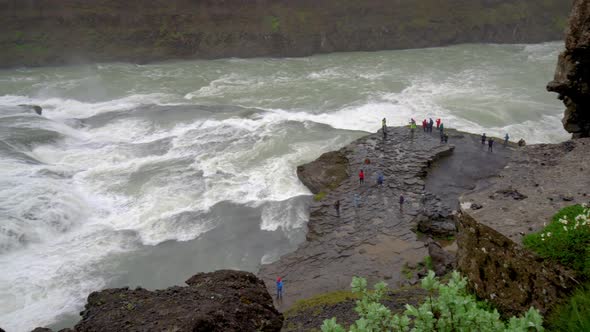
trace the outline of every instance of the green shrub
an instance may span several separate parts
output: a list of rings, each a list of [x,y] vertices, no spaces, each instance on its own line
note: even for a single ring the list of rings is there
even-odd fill
[[[590,331],[590,283],[586,283],[586,285],[576,290],[570,298],[568,302],[556,308],[548,319],[548,329],[554,331],[574,332],[585,331]]]
[[[507,324],[501,320],[497,310],[486,310],[486,306],[476,300],[474,296],[466,292],[467,279],[460,276],[458,272],[453,272],[449,282],[445,285],[438,280],[433,271],[429,271],[428,276],[422,280],[421,287],[428,291],[429,295],[422,305],[416,307],[406,304],[406,309],[403,315],[392,315],[391,311],[379,302],[386,290],[386,284],[382,282],[376,284],[372,292],[367,290],[367,281],[362,278],[354,277],[351,284],[353,293],[361,294],[362,298],[356,302],[355,311],[361,316],[355,323],[351,325],[349,331],[353,332],[368,331],[427,331],[449,332],[454,331],[543,331],[542,318],[538,311],[532,308],[521,318],[512,317]],[[342,332],[346,330],[333,319],[325,320],[321,328],[323,332]]]
[[[574,205],[561,210],[554,216],[549,224],[544,229],[537,233],[529,234],[522,239],[525,246],[544,258],[554,260],[581,273],[587,277],[590,277],[590,209],[581,205]]]

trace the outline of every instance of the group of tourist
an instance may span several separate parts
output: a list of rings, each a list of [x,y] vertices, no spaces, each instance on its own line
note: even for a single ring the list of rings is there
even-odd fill
[[[448,136],[444,131],[444,125],[439,117],[435,121],[431,118],[422,120],[422,127],[424,132],[432,134],[435,123],[437,131],[440,133],[441,143],[448,143]],[[487,140],[488,150],[489,152],[493,152],[494,141],[493,137],[487,137],[484,132],[481,137],[481,144],[485,146]],[[277,285],[277,300],[282,301],[283,282],[279,276],[276,283]],[[358,193],[354,193],[352,197],[353,206],[356,210],[360,205],[360,197]],[[416,122],[412,117],[409,123],[410,132],[412,138],[417,127]],[[362,186],[365,182],[365,171],[361,168],[358,174],[359,182],[359,186]],[[387,131],[386,118],[382,118],[382,125],[383,139],[387,139]],[[376,182],[378,186],[382,186],[384,182],[384,177],[382,172],[378,172]],[[336,200],[334,204],[337,217],[340,217],[340,200]],[[403,207],[405,200],[403,194],[400,194],[399,201],[399,205],[400,211],[403,211]],[[506,133],[504,137],[504,148],[508,145],[510,136]],[[517,146],[523,146],[526,144],[524,140],[520,139]],[[366,167],[370,166],[370,161],[367,157],[364,161]]]

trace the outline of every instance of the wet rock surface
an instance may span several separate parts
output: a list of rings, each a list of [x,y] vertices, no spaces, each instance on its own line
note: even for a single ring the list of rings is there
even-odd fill
[[[131,289],[125,288],[104,290],[91,293],[82,315],[82,320],[75,326],[73,331],[223,331],[280,331],[283,321],[283,316],[274,307],[270,296],[261,280],[251,273],[231,270],[220,270],[210,273],[199,273],[188,279],[186,287],[175,286],[162,290],[151,291],[141,288]]]
[[[336,188],[330,191],[322,200],[312,203],[308,225],[307,241],[294,252],[281,257],[278,261],[261,267],[259,275],[265,282],[270,292],[274,292],[276,276],[282,277],[285,285],[283,301],[276,303],[280,310],[285,310],[297,300],[333,290],[349,290],[352,276],[364,276],[371,283],[383,280],[395,289],[406,279],[402,270],[406,264],[415,266],[429,254],[425,244],[415,233],[417,216],[439,217],[448,222],[458,205],[458,196],[468,188],[473,188],[476,182],[496,174],[503,168],[514,150],[510,148],[491,153],[481,147],[478,136],[449,130],[449,144],[441,144],[438,133],[431,134],[418,131],[412,136],[408,128],[387,127],[388,135],[384,142],[381,131],[362,138],[337,151],[348,160],[347,172],[349,176]],[[361,168],[365,173],[365,184],[360,184],[357,174]],[[384,176],[384,183],[381,187],[375,182],[380,171]],[[340,200],[340,217],[338,217],[334,205],[335,200]],[[466,161],[482,164],[477,167],[467,167]],[[400,210],[399,195],[405,196],[405,202]],[[358,208],[354,203],[354,194],[359,196]],[[370,165],[364,162],[370,158]]]
[[[573,138],[590,137],[590,0],[575,0],[569,19],[569,25],[565,42],[566,50],[559,55],[558,62],[554,78],[547,86],[548,90],[558,93],[566,108],[562,122],[566,130],[572,134]]]
[[[474,190],[460,197],[462,209],[460,217],[458,243],[458,265],[461,271],[467,274],[471,285],[478,296],[490,300],[505,314],[517,314],[533,306],[545,313],[567,296],[578,284],[574,273],[553,262],[545,261],[522,247],[522,237],[529,233],[539,231],[557,211],[564,207],[590,201],[590,137],[552,145],[544,144],[527,146],[519,151],[492,182],[480,183]],[[479,209],[472,209],[474,202],[481,204]]]
[[[428,253],[431,258],[432,263],[435,272],[437,276],[442,276],[449,272],[453,271],[456,267],[456,256],[443,249],[441,245],[437,241],[431,240],[427,241]]]

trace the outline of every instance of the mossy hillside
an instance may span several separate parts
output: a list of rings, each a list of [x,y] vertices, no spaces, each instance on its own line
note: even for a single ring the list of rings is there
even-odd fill
[[[537,42],[561,38],[570,7],[571,0],[510,0],[499,2],[480,0],[445,1],[431,0],[391,2],[384,0],[364,2],[346,0],[300,1],[281,2],[277,0],[246,2],[234,0],[222,2],[154,1],[149,7],[137,2],[121,2],[113,0],[93,0],[83,2],[64,0],[59,8],[54,8],[48,0],[40,0],[29,6],[26,2],[12,2],[3,5],[4,21],[0,39],[3,51],[0,55],[0,65],[5,66],[59,63],[74,59],[82,61],[109,60],[147,61],[167,58],[190,57],[209,58],[233,56],[243,57],[258,56],[293,56],[336,51],[350,51],[409,48],[468,42]]]

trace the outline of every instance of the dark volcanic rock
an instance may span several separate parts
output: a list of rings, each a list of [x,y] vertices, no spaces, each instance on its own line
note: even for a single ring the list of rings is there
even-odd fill
[[[427,256],[428,252],[422,240],[413,230],[416,226],[415,216],[422,214],[436,221],[430,225],[430,232],[443,236],[454,235],[455,226],[452,220],[452,211],[458,203],[458,194],[472,187],[477,179],[497,174],[504,167],[512,151],[510,147],[491,154],[480,147],[479,136],[448,130],[449,135],[455,137],[452,144],[441,144],[438,135],[418,131],[412,136],[406,127],[387,127],[388,134],[384,141],[381,132],[358,139],[328,158],[324,154],[314,166],[318,168],[311,173],[314,177],[322,172],[322,167],[333,167],[334,156],[347,161],[345,174],[349,174],[338,187],[328,191],[324,198],[311,204],[307,240],[294,252],[282,256],[278,261],[262,266],[259,273],[270,291],[274,291],[276,277],[281,276],[285,283],[285,295],[282,303],[277,303],[280,309],[288,309],[295,301],[329,291],[349,290],[352,276],[365,276],[370,284],[384,279],[393,289],[406,282],[407,274],[403,272],[404,266],[415,266]],[[360,185],[357,174],[361,168],[365,171],[365,183]],[[381,187],[375,182],[379,173],[384,175],[384,183]],[[340,216],[337,215],[333,205],[336,200],[340,200]],[[406,198],[401,210],[399,203],[400,194]],[[310,183],[305,174],[300,172],[303,183]],[[466,167],[466,161],[474,162],[474,167]],[[432,172],[440,174],[430,181]],[[358,207],[353,198],[358,196]]]
[[[571,205],[587,202],[589,190],[590,138],[575,139],[575,143],[529,145],[520,149],[492,183],[483,183],[460,198],[462,209],[457,240],[459,269],[468,276],[471,285],[479,297],[487,299],[496,305],[504,315],[520,314],[532,305],[545,314],[563,300],[577,285],[575,274],[555,262],[544,260],[524,248],[521,243],[523,235],[540,230],[560,208]],[[476,210],[467,208],[473,202],[480,202],[482,207]],[[516,200],[522,195],[527,195],[526,199]]]
[[[560,39],[572,0],[430,0],[408,1],[375,0],[367,1],[335,0],[252,0],[155,0],[147,1],[131,0],[38,0],[32,1],[0,0],[2,23],[0,66],[28,66],[95,61],[129,61],[142,62],[174,58],[206,58],[279,56],[304,56],[319,53],[429,47],[462,43],[513,43],[550,41]]]
[[[559,55],[557,67],[555,73],[554,80],[549,83],[547,87],[549,91],[557,92],[566,106],[566,110],[562,121],[565,129],[572,134],[573,138],[590,137],[590,0],[575,0],[569,20],[569,26],[565,42],[566,50]]]
[[[449,215],[435,214],[428,216],[424,214],[421,214],[416,217],[415,221],[417,224],[417,230],[425,234],[431,235],[435,237],[450,237],[456,235],[457,229],[455,219],[453,215]]]
[[[441,276],[455,269],[456,265],[456,256],[448,252],[442,248],[440,244],[430,238],[427,242],[428,252],[431,258],[434,269],[436,275]]]
[[[339,186],[342,181],[348,178],[348,160],[342,151],[331,151],[323,154],[316,160],[304,165],[297,167],[297,174],[302,183],[307,187],[315,194],[323,191],[326,192]]]
[[[37,105],[21,104],[22,105],[17,105],[19,106],[33,111],[39,115],[42,115],[42,107],[41,107]]]
[[[263,282],[254,275],[247,272],[227,270],[222,270],[210,273],[200,273],[187,280],[188,287],[175,286],[164,290],[149,291],[140,287],[133,290],[127,288],[109,289],[91,293],[82,315],[82,319],[75,327],[75,331],[230,331],[280,331],[284,317],[275,308]]]

